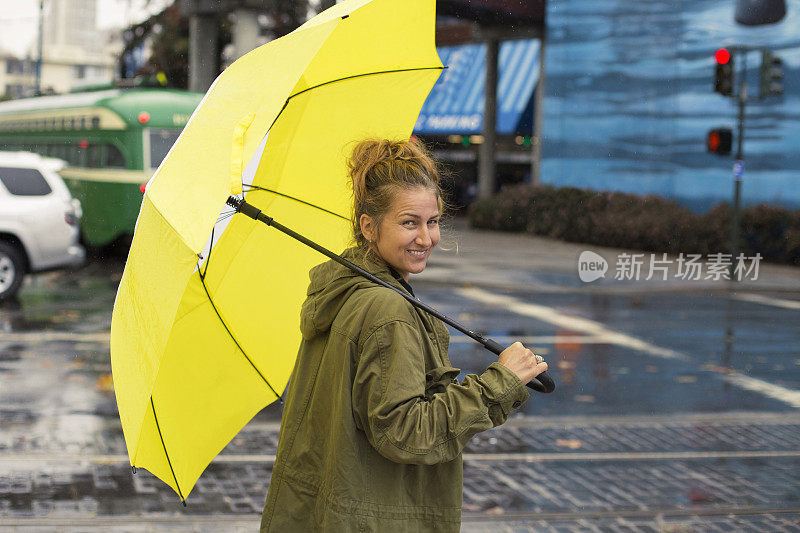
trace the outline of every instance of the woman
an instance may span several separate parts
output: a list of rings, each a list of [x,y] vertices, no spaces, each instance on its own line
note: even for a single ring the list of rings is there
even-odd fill
[[[460,383],[447,355],[449,336],[444,324],[412,306],[397,293],[372,283],[332,260],[311,269],[308,295],[301,312],[302,343],[287,390],[276,459],[262,518],[261,531],[377,531],[382,532],[459,531],[462,496],[462,450],[472,435],[505,422],[511,410],[519,407],[529,396],[524,384],[548,368],[519,342],[506,349],[482,375],[469,375]],[[353,218],[354,246],[341,255],[387,282],[413,295],[408,276],[421,272],[440,237],[439,222],[443,205],[436,164],[420,147],[408,141],[362,141],[355,148],[349,164],[354,198]]]

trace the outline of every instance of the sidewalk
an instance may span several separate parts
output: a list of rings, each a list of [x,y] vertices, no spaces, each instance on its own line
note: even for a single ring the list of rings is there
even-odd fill
[[[704,279],[710,275],[705,267],[698,279],[682,279],[678,270],[678,257],[668,256],[667,272],[660,272],[657,268],[651,280],[647,280],[651,258],[662,259],[662,254],[601,247],[587,244],[565,242],[536,236],[472,229],[463,217],[451,220],[450,230],[446,232],[423,273],[413,277],[412,281],[463,285],[465,284],[512,290],[532,290],[548,292],[579,291],[614,292],[664,291],[705,291],[800,292],[800,268],[759,261],[757,278],[752,274],[741,281]],[[607,260],[608,268],[605,277],[585,284],[578,276],[578,259],[581,252],[589,250]],[[643,254],[639,278],[629,275],[627,279],[615,279],[621,254],[638,254]],[[706,264],[709,257],[703,256],[701,261]]]

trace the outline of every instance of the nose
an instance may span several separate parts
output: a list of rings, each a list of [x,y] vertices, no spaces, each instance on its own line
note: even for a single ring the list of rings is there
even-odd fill
[[[417,235],[415,242],[417,245],[428,248],[431,245],[432,241],[430,234],[430,230],[428,229],[427,225],[423,225]]]

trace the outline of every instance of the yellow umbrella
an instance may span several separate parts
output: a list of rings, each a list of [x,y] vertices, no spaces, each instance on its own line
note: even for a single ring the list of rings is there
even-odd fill
[[[146,189],[130,253],[115,302],[111,332],[111,357],[117,402],[131,465],[147,469],[172,487],[184,501],[206,466],[255,414],[282,394],[292,368],[300,340],[299,311],[306,290],[308,269],[322,260],[319,254],[276,231],[266,230],[250,217],[220,217],[229,195],[246,195],[247,202],[313,240],[333,250],[342,250],[348,241],[350,200],[345,160],[355,141],[369,137],[408,138],[423,102],[443,68],[434,47],[435,9],[434,0],[346,0],[312,19],[287,36],[260,47],[235,62],[218,77]]]

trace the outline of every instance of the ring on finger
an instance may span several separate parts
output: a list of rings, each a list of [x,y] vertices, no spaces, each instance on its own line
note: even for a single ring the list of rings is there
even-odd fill
[[[544,359],[543,357],[539,355],[535,355],[536,361],[537,363],[541,363],[545,360]]]

